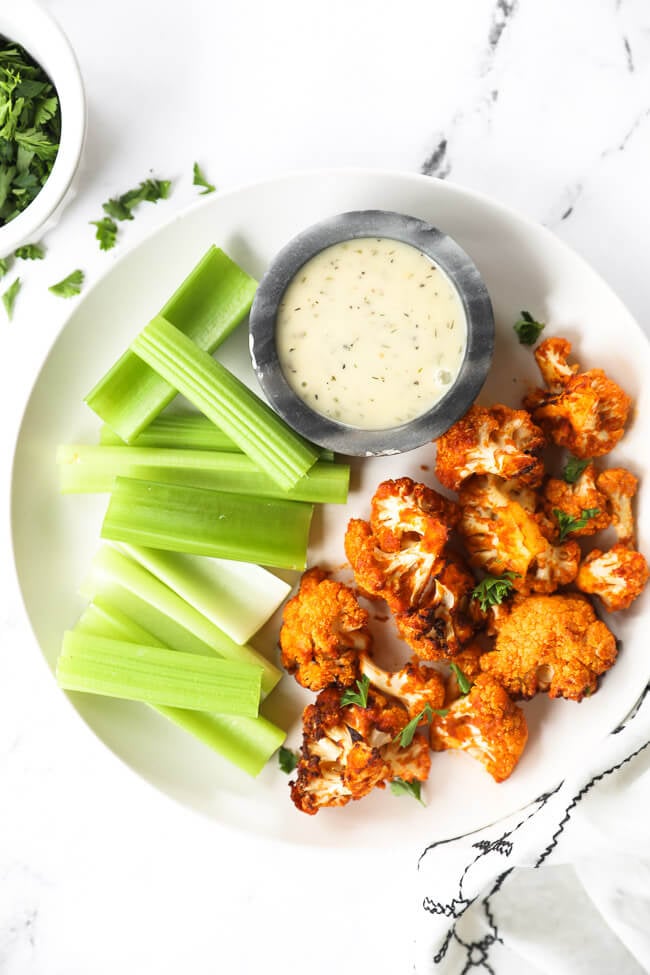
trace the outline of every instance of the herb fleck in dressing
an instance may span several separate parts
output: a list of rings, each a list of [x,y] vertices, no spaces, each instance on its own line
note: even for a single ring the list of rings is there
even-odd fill
[[[428,256],[408,243],[385,238],[362,238],[341,242],[322,251],[304,265],[289,284],[279,308],[276,324],[276,342],[281,368],[290,386],[312,409],[339,422],[364,429],[383,429],[398,426],[426,412],[446,394],[459,372],[466,348],[466,317],[459,294],[444,272]]]

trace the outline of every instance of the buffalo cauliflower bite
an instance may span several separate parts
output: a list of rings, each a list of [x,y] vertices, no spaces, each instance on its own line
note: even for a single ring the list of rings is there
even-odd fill
[[[474,474],[493,474],[508,479],[516,479],[526,484],[533,485],[539,484],[543,475],[543,464],[538,454],[546,442],[542,430],[533,423],[529,414],[522,410],[514,410],[499,403],[489,408],[475,405],[443,435],[437,441],[436,474],[441,484],[452,490],[457,490],[465,479]]]
[[[378,691],[370,688],[367,708],[356,705],[341,706],[341,691],[329,687],[320,692],[314,704],[306,707],[303,716],[303,740],[296,778],[290,784],[292,800],[299,810],[312,815],[323,807],[346,805],[350,800],[362,798],[376,787],[384,787],[385,783],[397,777],[412,781],[426,781],[430,770],[430,755],[427,740],[417,733],[410,745],[403,748],[395,741],[408,722],[408,712],[397,700],[385,696]]]
[[[567,361],[571,351],[571,343],[566,339],[559,337],[553,337],[542,341],[537,347],[534,354],[544,382],[549,392],[560,393],[578,371],[580,367],[576,364],[570,365]]]
[[[470,640],[483,621],[479,614],[473,613],[471,595],[476,583],[474,577],[461,558],[456,553],[449,551],[446,555],[445,564],[436,576],[435,584],[419,602],[409,610],[395,615],[395,622],[400,634],[418,657],[428,660],[444,660],[456,655],[464,643]]]
[[[605,552],[595,549],[589,553],[580,567],[577,579],[577,586],[583,592],[596,595],[600,598],[607,610],[611,612],[627,609],[643,590],[648,580],[649,574],[648,565],[643,555],[618,542],[610,550]]]
[[[616,640],[605,624],[597,618],[589,601],[582,594],[556,594],[550,596],[536,595],[525,598],[517,596],[509,614],[498,622],[495,649],[483,655],[480,660],[482,671],[497,680],[513,698],[530,698],[540,691],[548,691],[551,698],[562,697],[578,701],[597,690],[599,677],[614,664],[617,653]]]
[[[461,486],[460,494],[461,515],[459,529],[473,565],[493,575],[500,575],[507,571],[515,573],[520,579],[524,578],[533,559],[545,550],[547,543],[531,510],[535,502],[531,492],[515,494],[510,490],[513,483],[491,475],[472,478]]]
[[[623,435],[631,403],[626,393],[600,369],[592,369],[583,373],[567,374],[574,368],[565,363],[572,347],[567,340],[547,339],[534,351],[543,376],[555,379],[548,391],[536,389],[525,398],[524,405],[531,413],[533,419],[556,445],[567,448],[577,457],[583,459],[602,456],[612,450]]]
[[[317,692],[331,683],[344,688],[352,685],[358,675],[358,653],[370,649],[371,636],[367,627],[368,614],[358,603],[352,591],[342,583],[330,580],[322,569],[315,567],[302,576],[299,592],[285,605],[280,633],[281,661],[288,672],[294,675],[299,684]]]
[[[435,586],[435,576],[443,563],[439,554],[424,551],[416,541],[396,552],[386,552],[380,548],[369,523],[361,519],[350,519],[345,537],[345,551],[354,573],[356,583],[363,592],[372,598],[384,598],[394,613],[406,611],[428,595]]]
[[[521,589],[537,593],[549,594],[555,592],[559,587],[567,585],[575,580],[578,572],[581,555],[581,550],[577,541],[567,539],[554,545],[548,542],[546,548],[536,556]]]
[[[517,591],[552,592],[576,578],[581,551],[576,542],[567,541],[554,546],[546,536],[549,532],[548,525],[542,517],[535,513],[537,499],[533,491],[522,488],[514,482],[488,475],[483,477],[474,477],[462,486],[460,492],[461,518],[458,526],[473,565],[492,575],[499,576],[507,572],[514,572],[513,586]]]
[[[451,703],[445,715],[433,715],[430,734],[431,746],[435,751],[457,749],[465,751],[481,763],[497,782],[502,782],[509,777],[517,763],[527,742],[528,732],[524,712],[510,698],[502,686],[489,674],[480,674],[467,694]]]
[[[633,548],[635,544],[635,529],[632,508],[632,500],[636,492],[638,484],[637,478],[628,471],[622,468],[604,470],[598,477],[596,482],[599,490],[606,497],[611,517],[611,522],[617,536],[618,542],[627,547]]]
[[[544,510],[547,517],[557,531],[557,510],[576,519],[581,519],[584,510],[597,510],[599,513],[587,519],[584,526],[571,531],[572,536],[589,536],[605,528],[610,524],[611,519],[608,509],[606,496],[597,486],[596,474],[593,464],[589,464],[574,484],[561,479],[549,478],[544,487]]]
[[[548,525],[542,516],[535,513],[537,498],[534,492],[517,484],[489,474],[483,477],[473,477],[460,488],[461,518],[458,526],[473,565],[495,577],[507,572],[514,572],[513,587],[520,592],[551,592],[575,579],[580,561],[580,550],[576,542],[567,541],[554,546],[546,537],[549,532]]]
[[[433,709],[441,709],[445,704],[445,682],[443,676],[436,670],[417,661],[410,661],[398,671],[387,671],[380,667],[366,654],[360,654],[360,672],[369,679],[371,685],[385,694],[399,699],[406,708],[410,719],[414,718],[422,712],[426,705]]]
[[[450,530],[457,523],[459,515],[458,506],[424,484],[415,482],[410,477],[403,477],[396,480],[386,480],[379,485],[371,501],[370,526],[379,546],[385,552],[397,552],[416,541],[423,552],[439,554],[446,543]]]

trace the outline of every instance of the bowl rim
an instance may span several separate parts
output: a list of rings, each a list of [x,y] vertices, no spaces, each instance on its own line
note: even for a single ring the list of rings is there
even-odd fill
[[[249,346],[252,363],[262,389],[272,406],[293,429],[317,445],[350,456],[376,456],[401,453],[420,446],[439,436],[464,414],[477,397],[487,377],[494,352],[494,316],[489,294],[478,269],[469,255],[452,237],[418,217],[386,210],[355,210],[331,216],[308,227],[293,237],[275,256],[261,280],[249,315]],[[458,374],[446,394],[428,410],[404,424],[384,429],[363,429],[341,423],[313,410],[289,385],[281,368],[275,340],[275,326],[279,304],[288,285],[305,263],[330,246],[350,239],[380,237],[398,240],[416,247],[436,263],[455,286],[464,308],[467,326],[466,349]]]
[[[28,207],[0,229],[0,257],[6,257],[38,232],[42,233],[44,226],[60,205],[70,188],[79,164],[86,136],[87,114],[85,90],[79,64],[68,37],[53,16],[34,0],[22,0],[18,4],[0,13],[0,35],[20,45],[40,65],[50,78],[58,95],[61,114],[61,134],[59,148],[51,173],[41,190]]]

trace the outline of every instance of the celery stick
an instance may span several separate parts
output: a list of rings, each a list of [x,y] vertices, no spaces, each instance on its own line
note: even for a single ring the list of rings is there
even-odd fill
[[[271,757],[283,743],[287,734],[261,714],[256,719],[207,713],[176,708],[159,706],[156,710],[162,715],[204,742],[228,760],[254,777],[258,775]]]
[[[166,413],[157,417],[137,436],[130,442],[136,447],[157,447],[199,450],[232,451],[239,452],[240,448],[213,423],[201,414],[176,414]],[[100,444],[108,446],[125,446],[125,441],[107,424],[103,424],[100,430]]]
[[[157,712],[189,733],[236,766],[252,776],[257,776],[273,754],[285,740],[287,734],[261,714],[256,718],[222,715],[172,707],[151,705]],[[88,606],[74,627],[75,632],[83,633],[130,642],[163,647],[163,643],[109,603],[99,596],[96,601]]]
[[[145,568],[112,546],[104,545],[97,552],[91,562],[90,569],[80,588],[81,594],[98,604],[105,600],[154,636],[166,646],[186,652],[207,655],[215,654],[223,658],[255,664],[262,669],[262,692],[267,695],[278,682],[282,673],[265,656],[246,644],[238,645],[218,627]]]
[[[290,592],[291,587],[277,576],[257,565],[226,560],[209,558],[121,544],[120,549],[154,575],[238,644],[243,644],[264,625]]]
[[[189,401],[233,439],[252,460],[282,488],[287,489],[295,485],[317,459],[317,451],[300,437],[265,403],[244,384],[162,316],[157,316],[140,333],[131,344],[131,349],[184,395]]]
[[[212,352],[249,313],[257,283],[222,251],[213,245],[164,306],[161,313],[201,348]],[[176,396],[176,388],[162,378],[131,351],[127,350],[87,395],[84,401],[126,441],[130,442]]]
[[[258,714],[261,679],[261,669],[249,664],[207,657],[68,631],[64,635],[62,650],[57,662],[57,681],[64,689],[93,693],[154,704],[254,717]]]
[[[240,448],[211,421],[201,414],[180,414],[166,413],[157,417],[136,437],[131,440],[132,446],[147,447],[157,447],[200,450],[231,451],[239,452]],[[125,446],[126,442],[105,423],[100,430],[99,441],[101,445],[112,446]],[[324,448],[315,447],[321,461],[334,461],[334,453]]]
[[[305,567],[312,506],[302,502],[279,499],[263,499],[203,489],[161,484],[156,482],[117,477],[101,530],[101,536],[106,539],[173,551],[251,562],[267,566],[301,570]]]
[[[77,444],[67,444],[58,446],[56,459],[59,470],[60,490],[65,493],[109,492],[117,475],[172,484],[209,488],[230,493],[240,493],[269,498],[277,497],[317,503],[346,503],[348,493],[350,470],[348,465],[317,461],[293,489],[285,491],[259,469],[249,457],[239,452],[219,452],[208,450],[188,450],[131,446],[109,446]]]

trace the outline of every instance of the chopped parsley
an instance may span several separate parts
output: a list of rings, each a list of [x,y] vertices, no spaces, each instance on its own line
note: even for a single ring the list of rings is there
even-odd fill
[[[105,216],[101,220],[89,222],[96,227],[95,237],[99,242],[101,250],[108,250],[115,246],[118,228],[116,223],[111,217]]]
[[[410,746],[412,742],[418,726],[423,720],[430,724],[433,714],[433,710],[428,702],[426,703],[422,711],[411,720],[393,740],[398,741],[402,748]]]
[[[511,571],[506,571],[500,576],[487,576],[472,590],[472,598],[479,599],[481,610],[485,612],[493,605],[500,605],[506,597],[510,595],[513,585],[514,578],[518,578],[519,574]]]
[[[515,323],[513,327],[518,336],[521,345],[534,345],[545,327],[545,323],[537,322],[528,311],[522,310],[520,314],[520,319]]]
[[[575,517],[565,512],[558,508],[554,508],[553,513],[558,523],[559,535],[558,534],[559,541],[563,541],[569,533],[582,529],[586,526],[589,520],[597,516],[600,512],[599,508],[582,509],[582,513],[580,517]]]
[[[449,667],[453,672],[456,678],[459,689],[462,695],[466,695],[471,691],[472,683],[465,675],[457,664],[452,662]]]
[[[204,188],[200,195],[205,195],[216,191],[216,186],[208,182],[199,165],[196,161],[193,166],[193,185]]]
[[[402,730],[394,739],[394,741],[399,741],[400,747],[405,748],[411,745],[418,726],[424,721],[430,724],[434,714],[445,717],[448,713],[448,709],[435,709],[427,702],[421,712],[414,717]]]
[[[564,481],[570,484],[576,483],[585,469],[591,462],[590,458],[584,459],[580,459],[570,454],[563,470],[563,477]]]
[[[20,278],[16,278],[8,288],[2,295],[2,301],[9,319],[10,321],[13,316],[13,312],[15,301],[21,287],[21,282]]]
[[[0,35],[0,227],[11,221],[35,199],[49,177],[59,148],[61,117],[59,101],[54,87],[44,70],[17,44]]]
[[[10,265],[8,257],[0,260],[0,279],[8,273]]]
[[[280,746],[278,753],[278,761],[281,770],[287,774],[291,774],[297,766],[299,759],[298,755],[290,749],[283,746]]]
[[[360,679],[356,681],[357,691],[355,691],[351,688],[346,689],[343,693],[340,700],[342,706],[354,704],[366,709],[368,701],[368,694],[370,682],[368,676],[364,675]]]
[[[421,796],[421,782],[416,780],[410,781],[405,780],[399,777],[395,777],[390,783],[391,793],[396,796],[409,796],[416,799],[422,806],[426,805]]]
[[[107,201],[102,206],[105,215],[103,219],[89,222],[96,227],[95,235],[102,250],[108,250],[115,246],[118,229],[116,221],[134,220],[133,210],[142,202],[148,202],[155,203],[169,196],[172,181],[149,178],[141,182],[137,187]]]
[[[102,205],[106,215],[114,220],[122,221],[134,219],[132,210],[142,202],[150,202],[155,203],[168,197],[172,181],[149,178],[141,182],[137,187],[126,192],[115,198],[110,199]]]
[[[45,252],[41,245],[35,244],[26,244],[16,249],[14,256],[19,259],[26,260],[41,260],[44,258]]]
[[[49,287],[49,291],[58,296],[66,298],[73,297],[79,294],[84,280],[84,272],[78,269],[69,274],[66,278]]]

